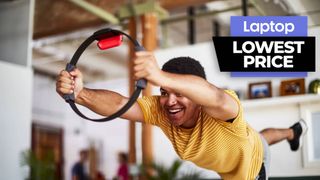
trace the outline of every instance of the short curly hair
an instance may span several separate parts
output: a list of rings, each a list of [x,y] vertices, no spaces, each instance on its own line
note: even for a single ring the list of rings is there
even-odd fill
[[[194,75],[204,78],[202,79],[206,79],[206,77],[204,69],[202,65],[196,60],[190,57],[178,57],[171,59],[163,65],[162,70],[166,72],[180,74],[187,74]]]

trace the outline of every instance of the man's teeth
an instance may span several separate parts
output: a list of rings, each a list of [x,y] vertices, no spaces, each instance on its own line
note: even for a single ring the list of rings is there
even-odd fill
[[[181,108],[179,109],[170,109],[168,110],[170,114],[171,113],[177,113],[181,111],[183,109]]]

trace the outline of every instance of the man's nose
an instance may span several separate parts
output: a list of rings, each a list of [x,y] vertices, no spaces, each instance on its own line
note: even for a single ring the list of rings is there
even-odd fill
[[[176,98],[175,94],[169,94],[169,97],[167,103],[168,106],[172,106],[176,104],[177,104],[177,96]]]

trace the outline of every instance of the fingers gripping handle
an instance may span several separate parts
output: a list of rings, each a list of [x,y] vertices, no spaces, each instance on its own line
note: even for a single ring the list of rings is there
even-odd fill
[[[63,97],[65,100],[65,101],[69,103],[70,102],[74,102],[75,98],[74,93],[70,94],[64,94]],[[69,63],[66,65],[66,71],[69,72],[70,72],[75,69],[75,66]]]
[[[145,50],[143,46],[135,46],[135,50],[136,52],[141,51],[145,51]]]
[[[143,89],[147,86],[147,82],[146,79],[139,79],[136,84],[136,87],[141,88],[139,89]]]
[[[144,89],[147,85],[147,80],[145,79],[139,79],[136,84],[136,88],[137,87],[141,89]],[[135,50],[136,52],[141,51],[145,51],[145,50],[143,46],[135,46]]]
[[[68,63],[66,66],[66,71],[69,72],[70,72],[75,69],[75,65]]]

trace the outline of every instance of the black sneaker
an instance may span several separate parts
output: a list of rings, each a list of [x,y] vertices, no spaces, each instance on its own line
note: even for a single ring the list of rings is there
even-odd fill
[[[293,128],[294,138],[292,140],[288,140],[290,147],[292,151],[297,151],[302,145],[302,140],[303,136],[306,132],[307,130],[307,126],[305,121],[301,119],[301,120],[290,127],[292,130]]]

